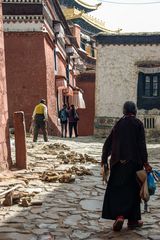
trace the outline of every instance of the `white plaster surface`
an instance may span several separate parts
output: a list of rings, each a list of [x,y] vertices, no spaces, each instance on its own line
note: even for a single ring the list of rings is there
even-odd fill
[[[120,117],[122,114],[122,107],[125,101],[132,101],[137,102],[137,88],[138,76],[139,70],[136,64],[138,62],[160,61],[160,45],[135,45],[137,46],[129,45],[108,45],[101,46],[99,44],[97,54],[96,79],[96,117],[100,117],[104,116],[111,117]],[[151,113],[156,112],[156,116],[160,111],[156,110],[151,111]],[[139,114],[144,113],[143,109]],[[149,110],[146,114],[150,114]]]

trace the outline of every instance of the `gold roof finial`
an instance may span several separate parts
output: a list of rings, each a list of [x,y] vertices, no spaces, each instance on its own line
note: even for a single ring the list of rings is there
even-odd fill
[[[91,3],[87,0],[75,0],[75,2],[84,7],[89,9],[94,10],[98,9],[98,7],[103,3],[96,1],[91,1],[95,3]]]

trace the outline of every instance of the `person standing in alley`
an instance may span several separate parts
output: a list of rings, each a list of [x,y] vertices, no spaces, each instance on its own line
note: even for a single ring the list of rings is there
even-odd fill
[[[59,115],[61,126],[61,137],[63,137],[63,135],[66,139],[67,133],[67,125],[68,115],[67,106],[68,105],[64,104],[62,109],[59,111]]]
[[[79,117],[74,105],[71,105],[69,110],[68,110],[69,126],[69,136],[71,139],[73,130],[74,128],[75,137],[78,137],[77,126],[77,122],[78,124]]]
[[[39,104],[35,106],[34,111],[32,117],[32,118],[34,122],[34,127],[33,138],[33,142],[37,142],[37,140],[40,128],[42,130],[44,141],[47,142],[48,140],[47,124],[48,118],[47,108],[45,99],[41,99],[40,103]]]
[[[102,218],[114,220],[113,229],[115,231],[120,231],[123,225],[124,219],[128,219],[128,228],[133,229],[137,227],[140,227],[144,224],[141,220],[140,201],[141,203],[140,194],[140,187],[137,180],[136,172],[144,168],[149,173],[152,169],[148,162],[148,156],[146,147],[145,134],[143,124],[140,120],[136,118],[136,106],[133,102],[129,101],[124,104],[123,109],[123,117],[116,123],[107,139],[103,145],[102,154],[101,166],[103,170],[105,165],[109,166],[108,158],[111,154],[110,163],[110,175],[105,194],[104,198],[102,214]]]

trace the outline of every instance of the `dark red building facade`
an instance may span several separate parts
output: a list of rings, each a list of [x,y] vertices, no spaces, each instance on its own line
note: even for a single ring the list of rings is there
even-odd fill
[[[23,110],[25,115],[27,131],[29,129],[34,106],[38,103],[41,98],[45,98],[47,101],[49,120],[49,132],[54,135],[59,135],[60,127],[58,123],[58,110],[62,107],[63,103],[74,104],[76,96],[75,91],[76,87],[75,74],[74,56],[78,57],[78,46],[77,42],[73,37],[57,0],[42,1],[36,0],[18,2],[13,0],[11,2],[3,0],[3,13],[5,37],[6,71],[9,109],[9,121],[11,128],[13,125],[13,112]]]

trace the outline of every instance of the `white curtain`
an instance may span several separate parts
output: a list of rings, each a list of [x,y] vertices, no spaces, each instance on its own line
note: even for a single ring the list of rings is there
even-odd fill
[[[84,99],[83,98],[83,94],[79,91],[78,95],[79,97],[78,96],[79,101],[79,105],[78,108],[85,109],[86,108]]]

